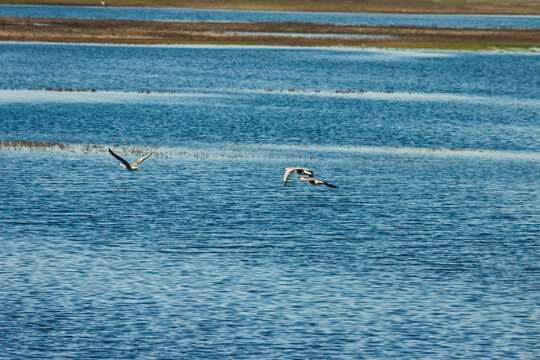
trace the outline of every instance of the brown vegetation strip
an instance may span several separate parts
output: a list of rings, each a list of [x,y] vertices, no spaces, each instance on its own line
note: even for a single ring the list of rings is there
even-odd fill
[[[42,87],[29,87],[28,90],[33,91],[41,91],[64,92],[109,92],[115,90],[97,90],[94,88],[90,89],[78,88],[64,88]],[[275,89],[269,88],[264,90],[266,92],[277,92],[284,93],[282,92],[320,93],[321,89],[311,90],[290,88],[285,90],[286,89]],[[337,90],[328,90],[324,91],[325,93],[346,94],[362,94],[367,92],[367,90],[361,89],[356,90],[352,89],[347,89],[345,90],[339,89]],[[178,93],[174,90],[165,91],[159,90],[151,90],[143,89],[141,90],[137,90],[137,94],[175,94]],[[385,91],[374,91],[381,93],[394,93],[393,91],[387,90]],[[13,88],[4,88],[1,90],[16,90]],[[127,90],[123,92],[131,92]]]
[[[303,11],[328,12],[364,12],[387,13],[424,13],[447,14],[507,14],[540,15],[540,2],[535,0],[389,0],[262,0],[200,0],[196,1],[190,0],[106,0],[108,5],[113,6],[158,7],[189,8],[214,9],[243,10]],[[95,6],[100,4],[100,0],[0,0],[0,3],[19,4],[64,5],[86,5]]]
[[[122,145],[76,144],[53,141],[19,140],[0,140],[0,151],[5,150],[10,151],[19,151],[23,150],[41,152],[61,151],[74,153],[93,154],[99,153],[108,154],[108,147],[120,150],[124,153],[135,155],[142,155],[147,154],[150,149],[154,152],[154,157],[160,157],[164,158],[177,157],[183,158],[185,157],[206,158],[210,157],[210,152],[204,150],[181,148],[171,151],[171,148],[156,146]],[[463,149],[453,147],[446,149],[435,147],[426,148],[426,150],[434,152],[449,150],[453,152],[483,152],[483,150],[471,149]],[[242,158],[242,154],[234,152],[232,153],[221,153],[223,158],[237,159]],[[390,148],[395,149],[408,148],[396,145]]]
[[[41,91],[64,92],[98,92],[95,88],[90,89],[78,88],[64,88],[42,87],[29,87],[28,90],[35,91]],[[142,89],[137,91],[137,93],[142,94],[152,94],[150,93],[159,94],[173,94],[178,93],[174,90],[166,91],[158,90],[151,91],[151,90]],[[98,90],[101,92],[116,91],[114,90]],[[4,88],[1,90],[16,90],[13,88]],[[129,91],[123,91],[126,92],[131,92]]]
[[[407,26],[358,26],[305,23],[273,23],[269,22],[251,23],[195,22],[170,22],[148,21],[29,18],[12,18],[2,17],[0,21],[0,41],[36,41],[59,42],[156,44],[193,43],[264,45],[315,46],[364,46],[420,48],[446,48],[481,49],[495,46],[510,47],[517,46],[524,47],[540,45],[540,29],[487,29],[465,28],[461,29]],[[364,35],[383,35],[393,37],[383,39],[375,38],[326,38],[241,34],[244,32],[325,34]]]
[[[370,91],[362,89],[351,89],[323,90],[318,89],[312,90],[290,88],[288,89],[277,89],[269,88],[264,90],[264,92],[271,93],[297,93],[310,94],[314,93],[316,94],[320,93],[333,94],[363,94],[367,92],[382,93],[391,94],[395,91],[385,90]],[[26,90],[35,91],[62,92],[93,92],[91,93],[100,92],[110,92],[116,90],[97,90],[94,88],[90,89],[78,88],[65,88],[43,87],[30,87]],[[166,94],[177,94],[177,91],[173,90],[166,91],[160,90],[155,90],[141,89],[136,91],[139,94],[157,94],[161,95]],[[15,91],[15,88],[1,88],[5,91]],[[122,91],[127,93],[132,91]]]
[[[59,151],[75,153],[92,154],[99,153],[108,154],[108,148],[121,149],[123,153],[128,153],[132,155],[139,155],[148,153],[146,146],[112,145],[86,144],[75,144],[52,141],[20,140],[5,140],[0,142],[0,151],[5,150],[18,151],[22,150],[40,152],[54,152]],[[153,156],[164,157],[164,154],[156,150]],[[180,151],[179,154],[184,155],[188,153]]]

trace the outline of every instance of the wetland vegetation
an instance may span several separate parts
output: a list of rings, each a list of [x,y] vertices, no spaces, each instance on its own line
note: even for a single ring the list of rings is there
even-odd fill
[[[374,12],[378,13],[461,14],[503,14],[536,15],[540,14],[540,3],[536,1],[518,0],[500,0],[496,1],[484,0],[451,0],[447,1],[433,0],[364,0],[360,1],[328,0],[297,0],[293,1],[281,0],[200,0],[196,2],[185,0],[106,0],[107,5],[112,6],[155,7],[190,8],[241,10],[301,11],[324,12]],[[100,4],[100,0],[0,0],[0,4],[18,4],[95,6]]]
[[[540,29],[506,29],[442,28],[411,26],[362,26],[304,23],[260,22],[256,23],[230,22],[170,22],[127,20],[63,19],[39,18],[0,18],[0,41],[33,41],[79,43],[174,44],[190,44],[194,43],[215,44],[309,46],[355,46],[399,48],[457,49],[478,50],[502,48],[532,48],[540,46]],[[316,34],[326,35],[331,34],[340,34],[345,37],[317,37]],[[353,38],[349,35],[367,35],[367,38]]]

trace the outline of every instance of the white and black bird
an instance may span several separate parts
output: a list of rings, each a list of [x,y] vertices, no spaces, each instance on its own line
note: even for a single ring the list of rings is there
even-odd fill
[[[312,177],[314,172],[306,168],[298,167],[285,167],[285,172],[283,180],[283,184],[285,187],[292,173],[295,172],[300,175],[304,175]]]
[[[313,185],[325,185],[332,188],[337,188],[337,186],[331,184],[319,179],[318,179],[311,176],[309,178],[301,177],[300,177],[298,181],[306,181]]]
[[[152,155],[152,152],[151,152],[143,157],[134,162],[135,163],[130,164],[124,159],[118,155],[116,154],[109,148],[109,153],[121,162],[120,165],[122,166],[126,169],[130,171],[133,171],[138,170],[138,166],[146,159],[151,155]]]

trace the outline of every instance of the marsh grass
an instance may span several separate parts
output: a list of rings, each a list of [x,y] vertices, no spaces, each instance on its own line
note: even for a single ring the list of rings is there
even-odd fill
[[[293,0],[200,0],[196,1],[188,0],[105,0],[109,6],[156,7],[189,8],[239,10],[303,11],[318,12],[357,12],[390,13],[476,14],[509,14],[536,15],[540,14],[540,2],[524,0],[416,0],[365,0],[361,1],[339,0]],[[0,0],[0,3],[7,4],[60,5],[96,6],[100,5],[100,0]]]
[[[159,44],[217,44],[240,45],[313,46],[376,47],[426,49],[454,49],[481,50],[499,47],[532,48],[540,46],[540,29],[505,29],[443,28],[408,26],[361,26],[289,22],[283,23],[262,22],[254,23],[188,22],[170,22],[148,21],[28,18],[0,18],[0,41],[35,41],[81,43]],[[288,33],[303,34],[335,34],[381,36],[385,38],[350,38],[282,36]],[[275,33],[275,36],[250,34],[254,32]]]
[[[290,156],[263,151],[263,152],[258,151],[252,152],[248,151],[223,148],[208,148],[202,149],[182,147],[126,145],[75,144],[62,142],[52,141],[20,140],[5,140],[0,142],[0,151],[34,152],[39,153],[64,153],[105,156],[110,157],[108,150],[110,148],[117,153],[123,156],[129,156],[138,157],[143,156],[152,150],[154,158],[173,159],[200,160],[274,160],[292,158],[300,158],[294,154]],[[315,157],[309,156],[305,158],[312,159]]]
[[[70,154],[77,154],[109,157],[108,148],[123,156],[141,157],[152,150],[154,158],[191,160],[228,161],[269,161],[290,162],[318,160],[331,161],[342,161],[346,159],[357,159],[362,156],[375,155],[381,155],[390,157],[398,157],[404,161],[413,157],[417,160],[430,157],[455,158],[492,158],[512,160],[518,159],[539,162],[540,157],[537,153],[506,151],[498,151],[477,149],[447,148],[432,147],[426,148],[399,146],[339,146],[310,145],[248,144],[241,146],[221,146],[198,148],[143,145],[127,145],[76,144],[53,141],[19,140],[5,140],[0,142],[0,151]]]
[[[33,91],[62,92],[115,92],[115,90],[98,90],[94,88],[90,89],[80,88],[64,88],[42,87],[30,87],[26,90]],[[266,88],[265,92],[286,92],[319,93],[323,90],[317,89],[313,90],[289,88],[287,89],[280,89]],[[360,89],[339,89],[335,90],[326,90],[325,93],[340,94],[360,94],[368,92],[368,90]],[[174,90],[166,90],[168,91],[158,90],[143,89],[135,91],[138,94],[177,94],[178,92]],[[16,89],[10,88],[3,88],[2,90],[9,91],[9,90],[13,91]],[[393,93],[393,91],[375,91],[382,93]],[[122,91],[125,93],[129,93],[131,91]]]
[[[33,91],[60,92],[89,92],[93,93],[98,92],[117,92],[117,90],[100,90],[93,88],[89,89],[81,88],[63,88],[57,87],[59,88],[51,87],[30,87],[26,90]],[[157,90],[141,89],[136,91],[137,94],[177,94],[178,92],[174,90],[166,90],[168,91],[161,90]],[[14,88],[2,88],[2,90],[9,90],[14,91]],[[132,92],[125,90],[122,92],[127,93]]]

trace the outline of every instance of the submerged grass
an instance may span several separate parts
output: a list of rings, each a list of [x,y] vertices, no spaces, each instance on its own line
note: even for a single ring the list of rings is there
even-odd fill
[[[94,88],[90,89],[80,88],[67,88],[41,87],[30,87],[26,90],[33,91],[62,92],[112,92],[116,90],[98,90]],[[319,89],[311,90],[290,88],[286,89],[276,89],[268,88],[263,91],[268,92],[286,92],[319,93],[322,91]],[[337,89],[335,90],[326,90],[325,93],[346,94],[357,93],[359,94],[368,92],[370,90],[358,89]],[[137,94],[177,94],[178,92],[174,90],[170,90],[166,91],[160,90],[141,89],[136,91]],[[1,90],[8,91],[15,91],[15,88],[4,88]],[[393,91],[377,91],[375,92],[393,93]],[[131,91],[124,90],[123,93],[127,93]]]
[[[94,88],[89,89],[83,88],[65,88],[57,87],[59,88],[53,87],[30,87],[26,90],[35,91],[60,92],[89,92],[93,93],[98,92],[115,92],[118,90],[98,90]],[[158,90],[140,89],[135,92],[141,94],[177,94],[178,92],[174,90],[168,90],[166,91],[162,90]],[[9,90],[14,91],[14,88],[2,88],[2,90]],[[124,90],[123,93],[128,93],[131,91]]]
[[[360,156],[370,155],[398,156],[404,159],[411,157],[422,158],[428,156],[472,158],[490,158],[514,160],[540,161],[540,154],[532,152],[497,151],[476,149],[448,148],[441,148],[435,147],[425,148],[401,146],[377,146],[329,145],[300,145],[254,144],[208,147],[203,149],[183,147],[161,146],[80,144],[76,144],[51,141],[19,140],[5,140],[0,142],[0,151],[14,151],[46,153],[67,153],[109,156],[108,148],[112,148],[117,153],[129,156],[142,156],[152,151],[153,157],[169,159],[202,160],[270,161],[309,161],[313,160],[340,161],[349,158],[356,159]]]
[[[182,147],[151,146],[129,145],[124,145],[76,144],[51,141],[21,140],[6,140],[0,142],[0,151],[22,151],[44,153],[65,153],[106,156],[110,156],[108,151],[109,147],[119,154],[131,156],[142,156],[151,151],[153,152],[153,157],[168,159],[207,160],[270,160],[297,159],[304,158],[297,155],[290,155],[276,154],[270,151],[262,152],[246,152],[245,149],[239,150],[223,148],[212,148],[202,149]],[[306,159],[314,159],[314,156],[306,156]]]

